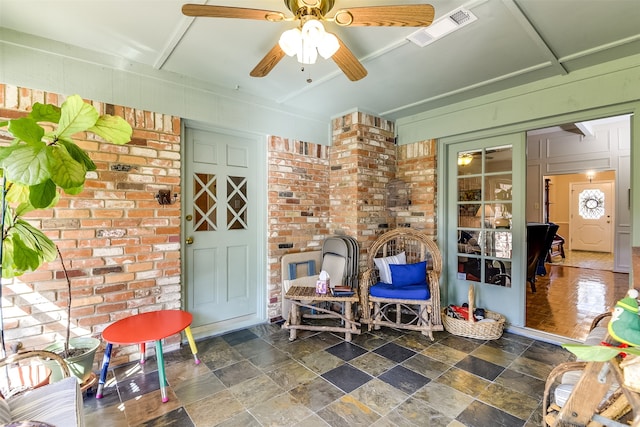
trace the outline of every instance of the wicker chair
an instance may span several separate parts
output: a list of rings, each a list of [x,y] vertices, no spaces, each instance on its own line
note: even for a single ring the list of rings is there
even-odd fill
[[[400,228],[385,233],[378,238],[369,249],[367,259],[367,265],[360,284],[361,322],[368,324],[369,330],[373,328],[378,329],[382,326],[419,331],[433,340],[433,331],[442,331],[443,327],[441,319],[439,279],[442,267],[442,258],[436,243],[424,233],[410,228]],[[406,263],[410,264],[427,261],[427,279],[429,294],[428,299],[415,299],[411,297],[407,298],[402,295],[404,289],[399,289],[390,297],[375,296],[371,295],[371,287],[380,285],[380,273],[376,266],[374,260],[404,253],[406,258]]]
[[[17,353],[0,360],[0,375],[6,380],[9,375],[5,369],[10,369],[25,363],[26,359],[35,358],[42,360],[49,359],[57,362],[62,370],[63,379],[37,388],[27,388],[21,384],[16,384],[14,390],[4,389],[5,399],[0,399],[0,424],[4,425],[15,422],[24,422],[24,425],[52,425],[70,427],[84,427],[83,401],[82,392],[77,378],[71,376],[66,362],[59,356],[53,352],[36,350]],[[34,424],[26,423],[33,420],[37,420]]]

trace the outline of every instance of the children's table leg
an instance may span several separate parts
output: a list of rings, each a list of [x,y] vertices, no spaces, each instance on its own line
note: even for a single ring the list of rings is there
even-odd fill
[[[105,349],[101,370],[98,388],[96,394],[96,398],[103,398],[103,389],[106,382],[107,373],[111,355],[112,348],[112,344],[108,343]]]

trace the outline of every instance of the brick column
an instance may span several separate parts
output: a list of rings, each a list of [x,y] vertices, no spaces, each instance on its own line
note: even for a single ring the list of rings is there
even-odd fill
[[[386,206],[387,185],[396,175],[396,149],[394,137],[394,123],[362,112],[354,112],[332,120],[333,140],[330,154],[331,230],[333,234],[346,234],[356,238],[361,246],[360,260],[361,268],[366,258],[366,250],[377,236],[392,226],[391,222],[392,218]]]

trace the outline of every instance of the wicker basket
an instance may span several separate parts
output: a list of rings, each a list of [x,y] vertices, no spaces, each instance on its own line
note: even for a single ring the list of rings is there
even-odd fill
[[[485,318],[494,319],[496,322],[476,322],[473,317],[475,296],[473,283],[469,288],[468,296],[469,300],[468,304],[469,320],[457,319],[446,315],[444,308],[442,314],[442,319],[445,330],[452,334],[465,337],[486,340],[491,340],[500,338],[503,332],[505,317],[498,313],[487,310],[485,310]]]

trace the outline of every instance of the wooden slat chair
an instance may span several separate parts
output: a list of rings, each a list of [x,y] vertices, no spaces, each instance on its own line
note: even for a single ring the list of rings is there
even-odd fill
[[[431,238],[421,231],[409,228],[399,228],[382,234],[368,250],[366,269],[360,282],[361,322],[368,324],[369,330],[373,328],[378,329],[382,326],[419,331],[433,340],[433,331],[443,331],[440,310],[440,292],[439,279],[442,268],[442,257],[437,245]],[[426,285],[409,286],[400,288],[381,282],[380,272],[376,266],[376,260],[383,265],[382,259],[395,256],[402,256],[403,252],[407,264],[415,264],[423,261],[427,261],[426,278]],[[383,277],[387,274],[383,272]]]

